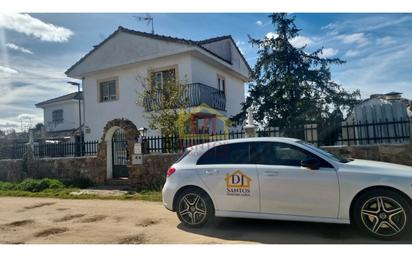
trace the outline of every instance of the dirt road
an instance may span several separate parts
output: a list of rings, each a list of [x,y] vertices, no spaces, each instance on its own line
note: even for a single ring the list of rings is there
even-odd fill
[[[64,200],[58,199],[5,197],[0,199],[0,243],[75,243],[86,244],[129,243],[133,244],[150,243],[203,243],[207,244],[224,243],[387,243],[366,237],[360,234],[350,226],[329,224],[255,220],[219,218],[204,228],[198,229],[188,229],[181,226],[175,214],[164,209],[161,203],[144,201],[98,200]],[[412,235],[405,240],[394,243],[412,243]]]

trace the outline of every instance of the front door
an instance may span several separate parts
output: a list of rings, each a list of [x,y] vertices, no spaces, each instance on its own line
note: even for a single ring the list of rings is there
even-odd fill
[[[251,151],[256,163],[259,177],[261,200],[261,212],[271,214],[291,215],[333,218],[337,218],[339,203],[339,185],[336,170],[327,162],[309,152],[294,145],[284,143],[268,142],[253,143]],[[301,166],[301,160],[310,157],[318,158],[322,166],[317,170],[311,170]]]
[[[249,143],[234,143],[232,144],[225,144],[217,146],[209,150],[199,158],[197,165],[197,171],[203,181],[211,193],[215,201],[215,207],[217,211],[259,212],[259,187],[258,178],[256,170],[256,165],[249,162]]]
[[[125,133],[123,129],[118,129],[114,132],[112,140],[112,160],[113,178],[128,177],[128,170],[127,166],[129,157],[128,148],[128,146]]]

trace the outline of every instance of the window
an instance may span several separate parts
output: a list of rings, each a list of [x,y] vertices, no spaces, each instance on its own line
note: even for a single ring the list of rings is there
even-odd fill
[[[100,102],[112,101],[117,100],[116,80],[110,80],[106,81],[103,81],[99,83],[100,91]]]
[[[62,123],[63,121],[63,110],[61,109],[57,109],[59,110],[54,110],[52,113],[52,122],[56,124],[58,123]]]
[[[269,142],[256,142],[252,143],[251,150],[251,159],[253,163],[264,165],[272,165],[295,166],[301,166],[301,161],[309,157],[318,159],[320,161],[321,167],[333,167],[327,162],[313,154],[305,150],[290,144]]]
[[[218,90],[224,94],[225,94],[225,86],[226,88],[225,78],[222,76],[218,75]]]
[[[166,85],[170,83],[176,83],[176,73],[175,68],[171,68],[173,69],[169,69],[158,71],[152,72],[151,75],[152,83],[155,88],[160,89],[161,89]]]
[[[249,160],[249,143],[235,143],[233,144],[226,144],[217,146],[209,150],[200,157],[196,165],[220,164],[252,164]]]

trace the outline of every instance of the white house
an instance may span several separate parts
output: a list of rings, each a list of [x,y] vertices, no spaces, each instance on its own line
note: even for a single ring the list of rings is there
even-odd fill
[[[82,92],[75,92],[66,95],[44,101],[36,104],[35,107],[43,109],[44,117],[44,124],[46,132],[48,137],[62,138],[63,137],[70,137],[74,140],[76,136],[80,135],[78,132],[80,127],[79,120],[79,99],[81,105],[80,109],[83,111],[83,96]],[[80,114],[82,117],[82,124],[84,115]]]
[[[85,140],[95,140],[101,138],[104,126],[113,119],[124,118],[131,121],[138,127],[148,127],[148,123],[143,115],[146,110],[137,104],[138,92],[143,91],[142,79],[151,76],[161,85],[166,78],[172,78],[189,88],[191,97],[190,103],[198,113],[193,113],[192,122],[196,130],[208,130],[216,118],[216,112],[227,118],[241,111],[241,103],[245,100],[244,89],[244,84],[249,81],[250,68],[231,36],[223,36],[200,41],[196,41],[141,32],[119,27],[116,31],[93,49],[66,71],[68,77],[82,80],[84,96],[85,130]],[[198,106],[205,104],[213,109],[212,113]],[[150,130],[149,134],[157,133]]]

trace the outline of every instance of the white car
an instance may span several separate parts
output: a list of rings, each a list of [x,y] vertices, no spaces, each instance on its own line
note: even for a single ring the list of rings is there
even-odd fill
[[[181,158],[167,170],[167,178],[163,190],[163,203],[166,208],[175,212],[183,224],[192,227],[201,227],[214,216],[320,222],[339,223],[353,223],[363,230],[378,238],[391,239],[400,237],[410,230],[412,222],[412,167],[381,162],[353,159],[344,159],[297,139],[274,137],[228,140],[189,147]]]

